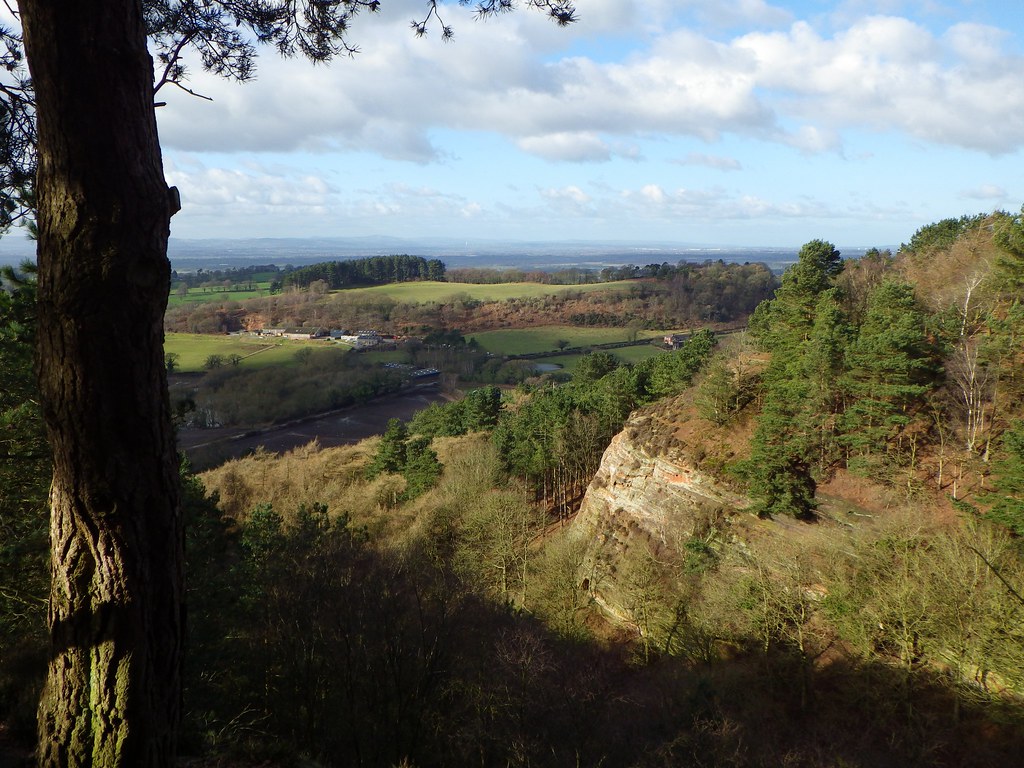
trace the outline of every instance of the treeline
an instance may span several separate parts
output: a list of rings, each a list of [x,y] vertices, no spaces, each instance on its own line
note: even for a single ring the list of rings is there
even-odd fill
[[[723,269],[729,272],[739,267],[742,274],[753,268],[753,273],[771,272],[764,264],[738,264],[707,260],[701,263],[681,261],[676,264],[623,265],[599,270],[575,267],[548,270],[536,269],[469,267],[448,268],[441,260],[403,254],[322,262],[302,267],[270,264],[214,269],[197,268],[194,272],[172,270],[172,283],[190,288],[208,285],[250,285],[269,280],[275,289],[290,285],[305,287],[321,279],[332,290],[357,285],[373,285],[414,280],[445,281],[455,283],[478,284],[531,283],[568,286],[642,279],[671,280],[682,275],[694,282],[696,273],[709,269],[717,274]]]
[[[397,255],[371,257],[340,261],[325,262],[298,268],[285,274],[282,278],[282,285],[306,287],[317,281],[323,281],[329,289],[334,290],[357,286],[378,285],[411,281],[444,281],[446,268],[445,264],[437,259],[426,260],[423,256]]]
[[[710,358],[716,344],[715,336],[707,330],[697,332],[676,351],[655,356],[633,365],[622,365],[609,353],[592,353],[578,362],[570,384],[537,393],[501,419],[494,431],[494,440],[502,467],[509,475],[521,479],[535,489],[545,505],[562,517],[571,514],[598,467],[603,453],[632,411],[641,406],[677,393],[688,387]]]
[[[327,279],[314,279],[306,290],[295,289],[240,301],[183,304],[169,308],[164,322],[167,331],[209,333],[260,327],[323,325],[338,328],[367,328],[412,335],[427,333],[432,329],[487,330],[502,327],[570,324],[612,327],[669,328],[699,323],[743,321],[763,299],[769,298],[779,281],[764,264],[730,264],[711,262],[678,267],[669,279],[638,281],[620,289],[589,291],[576,290],[570,285],[556,295],[481,302],[461,293],[444,301],[419,303],[399,302],[385,296],[359,296],[342,292],[328,293]]]
[[[453,402],[441,404],[435,403],[416,413],[410,423],[411,432],[428,438],[461,436],[473,432],[492,429],[497,423],[502,409],[501,392],[495,385],[468,391],[462,399]]]
[[[953,220],[926,228],[911,241],[928,245],[920,251],[908,245],[896,256],[875,250],[856,262],[844,262],[830,242],[813,241],[800,250],[799,261],[786,272],[774,299],[759,306],[750,321],[751,336],[772,358],[761,379],[760,408],[751,456],[744,471],[763,514],[814,515],[816,484],[840,468],[908,489],[909,494],[926,484],[960,501],[969,495],[983,502],[990,490],[1013,485],[1024,470],[1019,453],[1020,403],[1024,393],[1020,339],[1024,336],[1024,226],[1020,218],[999,214],[981,219]],[[737,390],[723,378],[707,385],[711,398],[725,404]],[[956,232],[950,245],[937,247],[950,233]]]
[[[630,264],[606,267],[599,271],[600,280],[605,282],[614,281],[642,279],[646,278],[668,280],[681,274],[687,274],[700,269],[715,266],[720,268],[731,267],[757,267],[768,269],[765,264],[747,262],[741,265],[731,262],[727,265],[722,259],[716,260],[707,259],[702,262],[696,262],[681,260],[675,264],[666,262],[643,265]]]
[[[718,260],[696,264],[683,262],[657,276],[667,284],[665,311],[668,316],[693,317],[705,322],[727,322],[745,318],[763,301],[770,298],[779,283],[777,278],[766,265],[761,263],[743,264],[728,264]]]
[[[283,274],[292,269],[290,266],[280,267],[274,264],[253,265],[223,269],[207,270],[201,267],[192,272],[179,272],[172,269],[171,282],[179,287],[183,285],[192,288],[207,285],[222,285],[226,283],[234,286],[238,285],[253,286],[258,282],[279,279],[279,275]]]
[[[447,281],[455,283],[477,284],[532,283],[559,285],[577,285],[601,282],[602,278],[596,270],[577,268],[569,268],[553,270],[533,270],[463,267],[448,269],[447,274]]]
[[[491,428],[502,471],[531,487],[543,505],[561,517],[570,515],[596,470],[606,447],[635,408],[684,390],[710,358],[716,343],[714,335],[706,330],[695,333],[679,350],[652,357],[633,365],[622,364],[608,352],[590,353],[578,361],[570,383],[532,391],[512,407],[502,408],[498,389],[490,387],[472,391],[463,399],[454,403],[434,404],[416,414],[410,425],[410,432],[427,437],[454,436]]]
[[[914,234],[909,242],[901,245],[900,252],[913,254],[920,257],[927,257],[930,253],[947,250],[954,246],[961,236],[985,227],[993,221],[993,214],[980,213],[972,215],[966,215],[956,218],[947,218],[922,227]],[[1006,218],[1006,214],[996,213],[994,218]]]
[[[619,289],[586,292],[569,288],[555,295],[463,305],[460,312],[454,304],[445,308],[444,317],[464,328],[475,328],[474,316],[484,316],[514,323],[529,318],[529,324],[569,324],[605,327],[672,328],[695,323],[723,323],[745,320],[762,301],[771,297],[780,281],[764,264],[728,264],[718,261],[699,264],[681,264],[663,279],[638,281]]]
[[[688,295],[685,303],[703,307],[706,315],[722,314],[724,306],[731,308],[738,304],[745,305],[747,314],[778,284],[770,269],[763,263],[727,263],[722,260],[707,260],[699,263],[682,260],[675,264],[665,263],[640,266],[631,264],[614,267],[606,267],[600,270],[577,268],[546,271],[534,270],[479,268],[454,268],[447,271],[448,282],[475,284],[487,284],[533,282],[542,284],[575,285],[648,279],[674,283],[672,291]],[[744,310],[732,309],[731,314],[738,314]]]

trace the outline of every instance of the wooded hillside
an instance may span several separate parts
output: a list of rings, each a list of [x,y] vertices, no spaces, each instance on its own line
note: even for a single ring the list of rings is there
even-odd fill
[[[435,330],[457,330],[465,332],[559,324],[611,327],[675,328],[692,323],[741,321],[775,289],[776,279],[764,264],[728,264],[717,262],[668,266],[659,274],[624,284],[569,286],[534,296],[524,288],[519,296],[503,300],[476,300],[458,283],[430,291],[430,296],[399,301],[384,295],[334,290],[359,285],[372,285],[393,280],[437,280],[441,277],[427,277],[434,263],[412,257],[379,257],[378,261],[331,262],[286,272],[282,279],[288,287],[282,291],[239,301],[227,294],[221,301],[189,301],[187,296],[166,312],[165,329],[174,332],[218,333],[274,327],[321,326],[352,329],[371,328],[384,332],[420,334]],[[405,259],[403,269],[392,269],[390,259]]]
[[[481,386],[355,447],[323,450],[316,444],[279,456],[261,451],[195,477],[184,467],[189,632],[182,752],[199,765],[359,765],[886,766],[986,766],[1014,764],[1024,746],[1024,419],[1023,364],[1024,220],[999,214],[946,221],[922,229],[896,254],[876,251],[850,262],[825,240],[809,241],[773,296],[756,307],[747,333],[723,339],[701,331],[676,350],[630,365],[603,351],[584,356],[568,382],[538,376],[513,387]],[[47,663],[45,640],[46,459],[32,398],[30,280],[0,296],[1,371],[15,398],[0,399],[3,492],[0,496],[0,734],[27,754],[34,740],[34,708]],[[574,519],[588,485],[609,499],[616,526],[581,537]],[[629,503],[676,523],[677,537],[654,535],[623,513],[625,478],[651,495]],[[311,355],[285,374],[266,373],[268,394],[306,392],[298,379],[339,373]],[[710,506],[654,508],[668,483],[719,488]],[[238,377],[219,373],[224,390]]]

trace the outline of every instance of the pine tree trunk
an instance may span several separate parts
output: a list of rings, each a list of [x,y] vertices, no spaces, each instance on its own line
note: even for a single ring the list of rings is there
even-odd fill
[[[163,317],[169,290],[169,267],[166,252],[171,206],[163,175],[153,104],[153,70],[146,44],[140,1],[19,0],[28,58],[36,90],[39,146],[38,204],[39,316],[39,383],[54,461],[51,507],[52,582],[49,615],[52,645],[48,677],[39,712],[40,766],[170,766],[174,761],[176,729],[180,716],[180,656],[182,632],[182,537],[176,457],[163,363]]]

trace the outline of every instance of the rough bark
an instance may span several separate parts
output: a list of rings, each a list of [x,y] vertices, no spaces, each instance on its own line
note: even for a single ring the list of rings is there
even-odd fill
[[[39,712],[39,764],[47,766],[171,766],[180,711],[180,653],[182,633],[182,539],[176,457],[163,364],[163,317],[170,285],[166,248],[172,209],[164,180],[153,105],[152,62],[148,55],[140,3],[132,0],[20,0],[27,53],[37,95],[38,143],[39,383],[54,461],[51,495],[51,661]]]

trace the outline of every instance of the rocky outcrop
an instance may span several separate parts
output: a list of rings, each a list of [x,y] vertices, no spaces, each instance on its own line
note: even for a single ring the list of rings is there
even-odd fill
[[[650,442],[652,414],[640,412],[632,418],[606,449],[599,469],[587,490],[580,510],[573,523],[573,535],[586,541],[585,586],[608,613],[628,620],[628,599],[622,581],[630,563],[649,556],[660,562],[684,559],[686,552],[696,549],[687,542],[725,541],[731,539],[731,520],[751,504],[747,498],[731,491],[725,485],[697,467],[682,451]]]

